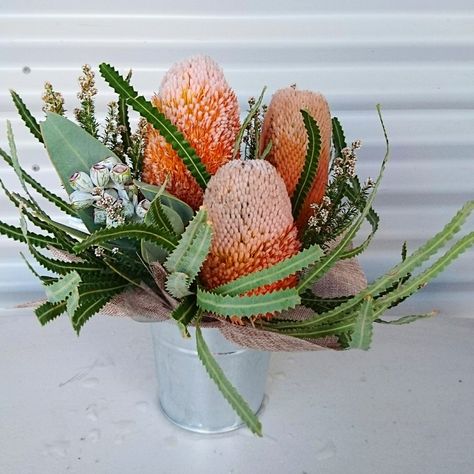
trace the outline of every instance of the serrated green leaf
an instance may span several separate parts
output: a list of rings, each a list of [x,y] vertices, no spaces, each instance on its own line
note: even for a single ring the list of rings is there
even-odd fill
[[[212,380],[216,383],[217,387],[238,415],[250,430],[258,436],[262,436],[262,428],[260,422],[247,403],[228,380],[220,367],[215,360],[205,342],[199,324],[196,327],[196,339],[198,356]]]
[[[178,272],[174,272],[169,274],[166,281],[166,291],[174,297],[180,299],[184,297],[192,294],[189,290],[190,283],[189,282],[189,278],[186,273]]]
[[[10,238],[14,240],[26,243],[26,240],[20,227],[13,226],[0,221],[0,234],[5,235]],[[31,244],[38,247],[47,248],[48,246],[52,246],[57,245],[57,240],[51,237],[31,232],[28,232],[28,238]]]
[[[58,303],[66,300],[76,287],[77,288],[81,281],[81,277],[77,271],[73,271],[66,274],[62,277],[58,279],[58,281],[49,285],[45,286],[45,291],[49,302],[54,303]]]
[[[343,129],[337,117],[332,117],[332,135],[333,143],[335,151],[335,155],[338,157],[342,156],[342,149],[347,146],[344,134]]]
[[[311,290],[307,290],[301,294],[301,304],[313,310],[317,313],[322,313],[330,310],[335,308],[343,303],[347,302],[347,301],[355,295],[344,296],[332,298],[325,298],[315,295]]]
[[[196,300],[195,296],[186,296],[176,308],[172,311],[171,316],[177,323],[183,333],[187,337],[189,337],[189,334],[187,330],[188,325],[198,313],[198,309],[196,305]]]
[[[179,228],[180,224],[182,228],[182,222],[177,213],[168,207],[169,213],[165,208],[165,207],[162,203],[160,194],[157,194],[151,202],[150,207],[146,213],[144,220],[145,224],[152,225],[163,228],[168,231],[172,235],[178,236],[175,230],[175,226]],[[168,216],[169,215],[173,216],[174,222],[174,226]],[[185,229],[183,228],[181,232]]]
[[[408,315],[396,319],[388,320],[376,319],[375,322],[384,324],[393,325],[400,325],[409,324],[418,320],[423,319],[430,318],[437,315],[439,313],[436,311],[432,311],[427,313],[422,314]]]
[[[58,207],[62,211],[74,217],[77,217],[77,212],[73,209],[71,205],[55,194],[51,192],[45,188],[38,182],[27,173],[24,169],[20,167],[22,175],[22,179],[34,189],[42,196],[49,201]],[[4,150],[0,148],[0,155],[9,166],[13,167],[13,160]]]
[[[331,269],[343,255],[349,254],[346,250],[352,240],[359,230],[371,209],[374,200],[382,179],[386,164],[388,160],[390,152],[388,139],[384,124],[381,116],[380,105],[377,108],[386,144],[386,151],[379,173],[378,177],[374,185],[372,192],[368,198],[365,207],[353,224],[345,233],[338,245],[331,251],[301,278],[297,288],[299,292],[304,291]]]
[[[73,190],[70,185],[69,179],[72,174],[78,171],[89,173],[91,166],[108,157],[113,156],[118,159],[108,148],[78,125],[60,115],[49,112],[45,121],[41,123],[40,127],[46,148],[52,163],[67,193],[70,194]],[[77,211],[77,215],[82,219],[87,228],[91,231],[95,230],[98,226],[94,223],[92,208]]]
[[[65,275],[72,271],[89,272],[96,273],[100,272],[104,270],[104,268],[95,264],[90,263],[86,262],[67,262],[49,257],[44,255],[35,249],[30,245],[30,252],[40,265],[49,270],[53,272],[61,275]]]
[[[373,297],[367,296],[362,304],[354,325],[349,347],[353,349],[357,349],[368,350],[370,347],[373,330]]]
[[[113,67],[103,62],[99,67],[102,76],[121,98],[125,99],[128,104],[154,127],[174,149],[192,175],[200,186],[205,189],[210,178],[210,175],[194,150],[176,126],[150,102],[136,92]]]
[[[43,143],[43,140],[38,122],[36,120],[32,115],[26,106],[21,98],[14,90],[10,90],[11,96],[19,114],[26,126],[39,142]]]
[[[195,238],[201,227],[207,221],[207,212],[205,209],[201,208],[196,214],[192,221],[189,223],[181,237],[175,249],[169,255],[164,264],[165,268],[171,273],[178,271],[186,273],[186,269],[183,264],[185,258]]]
[[[49,302],[45,302],[35,309],[34,311],[41,325],[45,326],[44,325],[53,320],[62,314],[66,311],[66,302],[65,301],[58,303],[54,304]]]
[[[81,304],[76,310],[72,319],[73,328],[79,336],[81,330],[83,326],[91,317],[102,309],[117,293],[112,292],[107,294],[104,294],[98,298],[92,300],[88,300]]]
[[[182,266],[188,276],[188,285],[192,284],[199,273],[203,264],[207,257],[211,246],[212,236],[212,226],[207,222],[203,222],[200,227],[188,250],[183,259]]]
[[[308,138],[308,143],[304,165],[296,187],[292,197],[292,210],[294,218],[296,219],[311,188],[317,172],[321,147],[321,140],[320,131],[317,123],[307,110],[301,110],[301,112]]]
[[[202,310],[227,317],[233,316],[244,317],[256,316],[261,314],[281,312],[296,307],[301,301],[299,296],[295,289],[288,289],[276,291],[262,295],[242,296],[223,296],[198,288],[197,293],[197,304]]]
[[[345,316],[352,313],[361,303],[366,296],[370,295],[374,297],[380,294],[400,279],[421,265],[438,251],[443,246],[460,230],[461,226],[474,209],[474,201],[470,201],[464,205],[445,227],[442,231],[435,235],[408,257],[372,283],[365,289],[346,302],[334,309],[301,322],[290,323],[286,322],[281,323],[275,322],[271,323],[281,329],[286,328],[293,330],[318,325],[332,324]],[[376,309],[381,305],[392,303],[405,295],[405,291],[413,291],[433,277],[462,252],[472,244],[473,235],[469,234],[458,242],[441,258],[419,277],[410,280],[409,287],[407,283],[398,288],[388,296],[383,297],[376,301]]]
[[[270,267],[238,278],[237,279],[213,289],[213,292],[224,295],[239,295],[265,285],[271,284],[298,272],[318,261],[324,254],[318,245],[312,245],[297,254]]]
[[[118,116],[119,124],[122,126],[121,131],[121,136],[122,142],[124,146],[124,150],[128,155],[128,150],[132,148],[131,134],[131,129],[129,120],[128,107],[125,98],[119,96],[118,105]],[[138,171],[138,164],[136,160],[132,163],[133,165],[134,171]],[[131,70],[125,80],[129,83],[131,76]]]
[[[107,228],[96,231],[79,243],[75,245],[74,250],[79,253],[92,246],[99,245],[112,240],[122,239],[132,239],[139,240],[143,239],[157,244],[167,249],[172,250],[176,247],[176,238],[163,229],[155,226],[151,226],[144,224],[125,224],[112,228]]]

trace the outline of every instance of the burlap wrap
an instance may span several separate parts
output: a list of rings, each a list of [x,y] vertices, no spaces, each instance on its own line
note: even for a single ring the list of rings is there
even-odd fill
[[[294,352],[299,351],[312,351],[338,348],[336,337],[328,337],[311,340],[305,340],[267,331],[247,323],[243,326],[232,324],[226,318],[207,315],[206,320],[201,326],[218,328],[226,339],[240,346],[257,350]],[[140,288],[132,288],[116,296],[101,310],[101,314],[109,316],[129,317],[141,322],[161,322],[169,319],[171,310],[177,305],[177,301],[167,294],[164,288],[166,273],[160,264],[153,264],[152,269],[155,281],[161,292],[160,296],[146,287]],[[314,285],[313,290],[316,295],[327,298],[356,294],[367,286],[367,281],[365,275],[356,259],[341,260],[321,279]],[[287,319],[303,320],[313,314],[310,309],[301,306],[282,313],[275,317]],[[49,249],[57,257],[63,260],[72,260],[71,256],[54,248]]]

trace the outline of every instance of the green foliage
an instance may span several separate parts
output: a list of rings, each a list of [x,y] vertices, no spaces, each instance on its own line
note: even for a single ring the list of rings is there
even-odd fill
[[[342,149],[347,146],[345,137],[343,129],[338,118],[333,116],[332,121],[332,136],[333,144],[336,156],[342,156]]]
[[[354,326],[349,345],[349,348],[367,350],[370,348],[373,330],[373,300],[370,296],[366,296],[361,307],[358,316],[356,317]]]
[[[394,325],[400,325],[409,324],[418,320],[423,319],[430,318],[437,315],[439,313],[436,311],[432,311],[427,313],[421,314],[411,315],[407,315],[396,319],[388,320],[376,319],[375,322],[383,324]]]
[[[165,286],[168,293],[174,297],[180,299],[184,297],[193,294],[189,289],[190,286],[189,277],[186,273],[180,272],[174,272],[168,275]]]
[[[47,296],[49,302],[54,303],[58,303],[67,300],[73,291],[73,290],[77,288],[81,281],[81,277],[77,271],[72,271],[67,273],[57,281],[51,284],[45,286],[45,292]]]
[[[298,272],[318,261],[324,255],[319,246],[314,245],[268,268],[242,276],[230,282],[216,288],[212,291],[218,294],[235,296],[278,281]]]
[[[193,296],[186,296],[176,308],[172,311],[171,316],[177,323],[182,332],[185,337],[189,337],[189,333],[186,327],[190,324],[194,317],[198,315],[199,310],[196,304],[196,298]]]
[[[220,295],[210,292],[198,287],[197,292],[197,304],[202,310],[223,316],[251,317],[263,314],[279,312],[295,308],[301,301],[299,296],[295,289],[286,289],[260,295],[244,296],[226,296]]]
[[[188,224],[194,216],[194,211],[190,206],[165,190],[162,190],[162,186],[157,186],[143,182],[138,180],[134,180],[134,183],[148,200],[153,201],[157,193],[160,193],[161,199],[161,203],[165,206],[175,211],[179,215],[184,227]],[[179,234],[182,232],[176,232]]]
[[[41,325],[45,326],[44,325],[51,321],[55,319],[66,311],[66,300],[59,303],[54,303],[46,302],[37,307],[34,311]]]
[[[105,63],[101,63],[100,68],[102,76],[121,98],[126,100],[128,104],[154,127],[155,127],[176,152],[192,175],[200,186],[205,189],[210,178],[209,174],[195,151],[187,141],[184,136],[172,122],[151,103],[137,93],[130,84],[127,83],[113,67]]]
[[[195,239],[202,226],[207,222],[207,211],[200,209],[186,228],[180,239],[178,244],[171,254],[168,257],[164,264],[165,268],[171,273],[176,272],[186,272],[187,268],[184,266],[187,253],[191,251],[192,246]]]
[[[226,377],[224,373],[213,357],[202,336],[200,326],[196,324],[196,339],[198,356],[212,380],[214,381],[222,394],[249,429],[258,436],[262,436],[262,428],[260,422],[247,403],[232,385]]]
[[[306,198],[313,184],[317,172],[321,148],[321,140],[320,131],[317,123],[307,110],[301,110],[301,112],[308,138],[308,143],[304,165],[294,192],[292,198],[292,210],[294,218],[297,219]]]
[[[43,143],[41,132],[39,125],[26,106],[21,98],[14,90],[10,90],[10,93],[15,106],[21,118],[27,127],[39,142]]]
[[[301,301],[303,305],[313,310],[317,313],[322,313],[330,310],[335,308],[343,303],[347,302],[353,295],[348,296],[344,296],[333,298],[325,298],[315,295],[311,290],[307,290],[301,294]]]
[[[462,225],[474,209],[474,201],[469,201],[461,209],[442,230],[409,256],[373,282],[367,288],[345,302],[331,310],[300,322],[271,322],[273,327],[298,337],[311,337],[315,334],[320,335],[322,331],[327,334],[334,334],[332,331],[342,325],[346,329],[353,324],[353,319],[364,299],[370,295],[375,299],[374,308],[374,318],[381,316],[388,308],[421,288],[474,243],[474,233],[468,234],[453,245],[443,256],[439,258],[427,269],[419,275],[400,285],[393,284],[421,265],[434,255],[460,230]],[[386,289],[392,287],[394,291],[379,298]]]
[[[0,234],[5,235],[10,238],[14,240],[26,243],[26,240],[20,227],[13,226],[0,221]],[[57,241],[52,237],[31,232],[27,233],[30,244],[38,247],[47,248],[48,246],[52,246],[57,245]]]
[[[331,251],[316,265],[305,274],[301,279],[298,285],[298,291],[301,292],[310,287],[313,283],[324,275],[331,268],[332,268],[339,259],[344,257],[353,256],[353,251],[347,252],[346,250],[359,230],[370,211],[382,178],[385,167],[389,157],[389,143],[384,124],[381,116],[380,107],[376,106],[378,111],[386,143],[386,152],[380,169],[379,174],[372,191],[366,202],[365,206],[359,216],[344,235],[337,246]]]
[[[117,157],[106,147],[100,142],[80,127],[69,120],[59,115],[52,113],[48,113],[45,121],[41,123],[41,129],[44,142],[50,158],[62,183],[69,195],[73,190],[69,183],[70,176],[77,171],[83,171],[88,173],[92,165],[108,157],[113,156]],[[79,216],[90,231],[96,230],[97,226],[94,222],[91,208],[76,211]]]
[[[26,172],[23,168],[19,167],[21,172],[22,180],[31,186],[36,191],[42,196],[54,204],[62,211],[72,216],[77,216],[76,212],[71,205],[55,194],[51,192],[45,188],[38,182],[28,174]],[[0,148],[0,155],[9,166],[13,167],[13,160],[5,151]]]
[[[102,229],[95,232],[74,246],[75,252],[80,253],[89,248],[95,246],[119,239],[127,239],[144,240],[152,242],[169,250],[173,250],[176,246],[176,237],[170,234],[165,230],[160,227],[137,223],[135,224],[126,224],[115,227]]]
[[[112,294],[105,294],[99,297],[92,300],[87,300],[80,304],[76,310],[72,319],[73,327],[78,336],[83,326],[91,317],[102,309],[116,294],[110,293]]]

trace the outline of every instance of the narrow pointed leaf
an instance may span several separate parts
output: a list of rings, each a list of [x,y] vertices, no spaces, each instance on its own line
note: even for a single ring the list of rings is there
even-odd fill
[[[351,336],[351,340],[349,346],[350,348],[357,349],[368,350],[370,347],[373,330],[373,299],[368,295],[364,300],[359,313],[355,321],[354,327]]]
[[[183,265],[183,262],[188,251],[192,243],[200,229],[202,224],[206,222],[207,218],[207,213],[204,209],[200,209],[186,228],[179,241],[176,247],[168,257],[164,264],[165,268],[171,273],[176,271],[183,272],[187,272]]]
[[[230,282],[215,288],[213,292],[223,295],[239,295],[257,288],[266,285],[276,282],[300,271],[317,262],[324,254],[318,245],[312,245],[297,254],[270,267],[238,278]]]
[[[216,383],[217,387],[238,415],[250,430],[258,436],[262,436],[262,429],[261,424],[257,417],[250,408],[248,404],[237,391],[226,377],[224,373],[214,358],[203,337],[199,324],[196,327],[196,339],[198,356],[212,380]]]
[[[337,117],[332,117],[332,135],[333,143],[335,151],[335,155],[338,157],[342,156],[342,149],[347,146],[344,134],[343,129]]]
[[[224,316],[230,316],[247,317],[270,313],[274,313],[295,308],[301,301],[299,296],[295,289],[288,289],[276,291],[262,295],[242,296],[223,296],[198,288],[197,293],[197,303],[200,308],[205,311]]]
[[[53,320],[62,314],[66,311],[66,303],[64,300],[63,302],[52,304],[54,303],[46,302],[35,309],[34,311],[40,324],[44,326],[44,325]]]
[[[14,90],[10,90],[10,93],[16,108],[20,116],[27,127],[39,142],[43,143],[43,140],[38,122],[36,120],[32,115],[26,106],[21,98]]]
[[[393,325],[400,325],[409,324],[418,320],[423,319],[430,318],[437,315],[439,313],[436,311],[432,311],[427,313],[422,314],[408,315],[396,319],[388,320],[376,319],[375,322],[384,324]]]
[[[173,123],[151,103],[137,93],[133,88],[113,67],[103,62],[99,67],[102,76],[121,98],[125,99],[128,104],[154,127],[174,149],[192,175],[200,186],[205,189],[210,178],[209,174],[195,151],[187,141],[184,136]]]
[[[68,273],[61,278],[56,282],[49,285],[45,286],[45,291],[49,302],[53,303],[57,303],[66,300],[75,288],[77,288],[81,281],[81,276],[75,271],[71,271],[73,272]]]
[[[294,218],[297,218],[305,200],[313,184],[317,172],[321,146],[321,140],[320,131],[316,121],[313,118],[307,110],[301,110],[301,112],[308,137],[308,143],[304,166],[292,197],[292,210]]]
[[[14,240],[26,243],[26,240],[20,227],[13,226],[0,221],[0,233]],[[51,246],[57,245],[57,240],[51,237],[31,232],[28,232],[28,239],[31,245],[44,248]]]
[[[125,224],[117,227],[103,229],[95,232],[81,242],[75,245],[74,250],[79,253],[91,247],[122,238],[139,240],[143,239],[157,244],[167,249],[171,250],[175,248],[176,244],[176,238],[161,228],[155,226],[151,226],[143,224]]]

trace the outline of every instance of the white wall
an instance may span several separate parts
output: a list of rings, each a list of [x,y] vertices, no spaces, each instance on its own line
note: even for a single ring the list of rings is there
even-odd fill
[[[355,2],[221,1],[217,11],[214,1],[147,2],[142,0],[105,2],[87,0],[81,2],[14,0],[3,0],[0,9],[0,144],[6,148],[5,119],[12,120],[23,165],[29,170],[36,164],[40,169],[31,173],[58,193],[58,182],[44,152],[18,120],[8,92],[9,87],[18,91],[36,116],[41,116],[40,98],[44,81],[49,80],[65,94],[67,109],[75,108],[76,79],[82,64],[87,62],[94,66],[105,60],[124,70],[134,68],[134,84],[147,96],[157,89],[163,73],[174,61],[195,53],[209,53],[224,66],[228,80],[238,93],[243,107],[249,95],[257,95],[265,83],[271,91],[294,82],[301,88],[320,89],[327,97],[334,112],[343,122],[348,138],[362,138],[364,146],[360,154],[360,174],[374,176],[383,155],[383,140],[374,107],[377,102],[383,103],[386,124],[392,144],[392,159],[376,206],[382,217],[382,225],[375,243],[362,260],[370,278],[397,261],[403,238],[413,248],[442,226],[461,204],[474,195],[474,6],[471,1],[436,2],[424,0],[398,0],[395,7],[385,7],[380,0],[366,0]],[[472,250],[435,281],[412,306],[420,311],[435,306],[447,312],[469,317],[474,285]],[[39,286],[17,255],[21,246],[2,238],[0,242],[0,305],[41,293]],[[16,214],[1,196],[0,201],[1,220],[16,224]],[[112,95],[101,81],[98,110],[103,111]],[[13,183],[13,174],[0,163],[0,175],[9,183]]]

